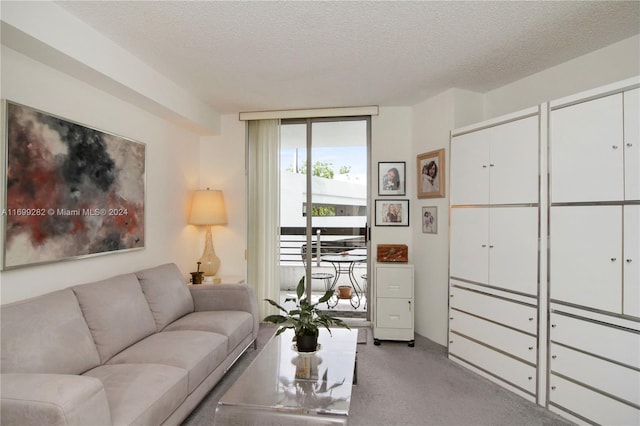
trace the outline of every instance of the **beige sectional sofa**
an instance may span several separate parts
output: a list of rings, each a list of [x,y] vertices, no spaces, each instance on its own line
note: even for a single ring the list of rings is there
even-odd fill
[[[256,299],[252,287],[242,284],[225,284],[188,286],[176,264],[167,264],[97,282],[72,287],[1,307],[1,383],[0,421],[2,425],[178,425],[214,386],[238,357],[256,340],[259,325]]]

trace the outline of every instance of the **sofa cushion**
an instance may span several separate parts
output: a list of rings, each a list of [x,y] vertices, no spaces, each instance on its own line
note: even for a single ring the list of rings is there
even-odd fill
[[[80,374],[100,364],[100,360],[90,332],[74,294],[69,288],[48,294],[2,306],[0,322],[1,369],[2,373],[35,373]]]
[[[95,377],[101,381],[105,390],[111,412],[112,421],[114,425],[159,425],[187,398],[188,379],[186,370],[166,365],[148,364],[117,364],[100,366],[87,372],[84,376]]]
[[[226,336],[228,339],[228,345],[227,352],[231,352],[238,344],[248,336],[252,334],[254,322],[253,316],[247,312],[241,311],[203,311],[192,313],[177,320],[165,328],[165,331],[186,330],[197,330],[213,332]]]
[[[2,400],[0,410],[3,426],[48,425],[90,425],[95,426],[112,425],[108,401],[102,384],[97,378],[78,375],[44,374],[3,374],[1,383]]]
[[[127,274],[96,282],[73,287],[83,313],[92,335],[102,363],[104,363],[117,353],[156,331],[154,319],[138,282],[137,277],[133,274]]]
[[[174,331],[157,333],[148,337],[119,353],[110,360],[108,364],[132,364],[147,363],[169,365],[187,370],[188,374],[188,392],[190,393],[227,357],[227,338],[219,334],[199,331]]]
[[[158,332],[174,320],[187,314],[194,311],[194,307],[193,300],[180,270],[175,264],[171,263],[136,272],[136,273],[145,297],[153,314]]]

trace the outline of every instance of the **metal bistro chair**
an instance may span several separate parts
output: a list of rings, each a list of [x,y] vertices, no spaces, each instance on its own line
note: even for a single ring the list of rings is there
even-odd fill
[[[331,273],[321,272],[313,272],[312,270],[311,277],[312,280],[320,280],[324,282],[325,286],[325,291],[329,291],[333,287],[334,283],[335,275]],[[304,244],[301,248],[301,255],[304,267],[306,272],[307,261],[306,254],[306,247]],[[337,296],[334,296],[326,302],[328,308],[332,308],[336,306],[338,302]],[[316,260],[318,258],[312,254],[312,260]],[[335,303],[331,302],[335,299]]]
[[[367,275],[366,273],[361,275],[361,279],[363,280],[363,286],[362,291],[363,295],[365,298],[365,302],[364,309],[367,310],[368,299],[367,294]]]

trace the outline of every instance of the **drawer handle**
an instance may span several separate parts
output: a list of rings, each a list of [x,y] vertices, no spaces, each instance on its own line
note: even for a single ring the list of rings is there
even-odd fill
[[[494,248],[494,246],[493,245],[489,245],[489,248]]]
[[[533,321],[535,319],[533,317],[529,317],[529,321]]]
[[[617,145],[616,145],[612,145],[612,147],[614,150],[619,148],[618,147]]]
[[[532,350],[535,348],[531,346],[527,349]]]
[[[487,168],[487,165],[482,165],[482,168]]]
[[[532,378],[534,377],[530,376],[529,375],[528,380],[532,380]]]
[[[617,259],[618,258],[612,257],[611,260],[613,262],[615,262]]]
[[[482,247],[485,248],[488,246],[486,244],[482,244]]]

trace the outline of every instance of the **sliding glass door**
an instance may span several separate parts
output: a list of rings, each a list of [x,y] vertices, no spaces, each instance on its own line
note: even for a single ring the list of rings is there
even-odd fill
[[[307,287],[313,300],[319,298],[328,290],[334,291],[334,296],[324,307],[337,316],[352,316],[366,318],[367,296],[367,235],[368,153],[370,136],[370,117],[365,117],[335,119],[282,120],[281,125],[280,165],[281,169],[280,197],[281,201],[281,289],[284,297],[294,291],[299,280],[304,276],[311,285]]]

